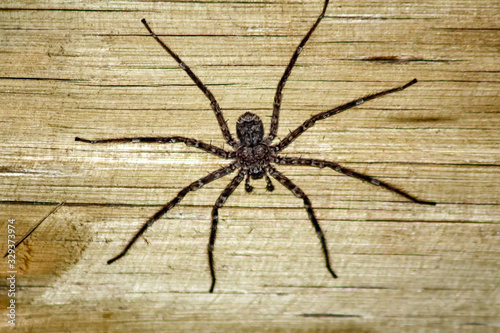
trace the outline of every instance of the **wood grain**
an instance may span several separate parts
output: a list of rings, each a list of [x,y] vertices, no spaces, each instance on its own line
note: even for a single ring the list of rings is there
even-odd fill
[[[105,262],[118,253],[141,224],[185,186],[228,162],[181,144],[161,145],[151,144],[91,145],[74,141],[75,136],[90,138],[175,135],[193,137],[221,146],[225,145],[207,99],[169,56],[149,36],[139,20],[146,17],[151,26],[209,87],[221,105],[232,132],[237,119],[245,110],[259,114],[268,128],[275,89],[293,51],[322,8],[322,1],[206,1],[146,2],[6,1],[0,10],[0,190],[0,251],[7,248],[7,220],[14,219],[18,238],[63,199],[67,203],[45,221],[16,253],[16,327],[19,332],[141,331],[194,332],[492,332],[500,330],[499,255],[500,234],[499,33],[500,12],[494,1],[425,0],[421,1],[382,0],[332,1],[325,17],[301,55],[284,91],[278,137],[283,137],[310,116],[350,100],[418,78],[419,83],[402,92],[378,99],[318,123],[284,151],[287,155],[328,159],[387,181],[420,198],[439,202],[435,207],[416,205],[387,191],[327,170],[302,167],[278,168],[309,195],[324,231],[338,278],[334,281],[325,269],[320,245],[300,200],[278,184],[274,193],[265,193],[265,181],[254,181],[255,191],[248,195],[240,185],[221,210],[215,257],[218,280],[214,295],[208,293],[210,282],[206,251],[210,226],[210,209],[230,178],[220,179],[193,193],[152,227],[124,258],[110,266]],[[5,258],[0,264],[2,329],[10,327],[6,319],[8,266]]]

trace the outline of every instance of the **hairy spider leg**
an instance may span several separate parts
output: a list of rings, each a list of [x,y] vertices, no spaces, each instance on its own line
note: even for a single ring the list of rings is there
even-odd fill
[[[291,191],[295,196],[303,200],[305,208],[314,227],[317,235],[321,242],[322,248],[326,263],[326,268],[334,278],[338,278],[331,267],[329,255],[325,237],[323,232],[314,213],[311,202],[305,193],[296,185],[289,179],[277,170],[271,166],[268,167],[268,172],[285,187]]]
[[[281,151],[287,147],[287,146],[304,132],[315,124],[317,121],[322,120],[346,110],[362,104],[367,101],[372,100],[385,95],[403,90],[418,82],[417,79],[414,79],[409,82],[401,86],[394,88],[389,89],[376,93],[364,96],[364,97],[357,99],[327,111],[322,112],[313,116],[307,120],[300,126],[293,131],[289,133],[286,137],[277,144],[272,146],[275,150],[277,152]]]
[[[318,25],[323,18],[325,14],[329,1],[330,0],[325,0],[323,9],[321,13],[316,20],[295,50],[285,71],[278,84],[274,100],[272,117],[271,121],[270,132],[267,138],[266,137],[266,142],[271,143],[277,134],[279,122],[279,117],[282,98],[282,91],[288,78],[291,73],[294,66],[303,48]]]
[[[342,166],[335,162],[316,159],[312,159],[293,157],[284,157],[278,156],[272,161],[275,163],[281,165],[290,165],[309,166],[321,168],[328,167],[336,171],[345,175],[365,181],[373,185],[382,187],[388,190],[404,197],[416,203],[428,205],[436,205],[436,202],[427,201],[418,199],[404,191],[397,188],[389,184],[372,177]]]
[[[237,162],[232,163],[223,167],[192,183],[186,187],[181,190],[174,199],[173,199],[146,222],[132,238],[122,251],[122,252],[113,258],[107,261],[108,264],[111,264],[125,255],[131,247],[137,240],[153,223],[159,219],[171,209],[185,197],[189,192],[197,190],[203,186],[213,181],[231,173],[237,168]]]
[[[210,271],[212,279],[211,287],[208,292],[213,293],[216,281],[215,271],[214,266],[213,253],[216,236],[217,226],[219,218],[218,217],[218,209],[221,208],[227,199],[233,192],[241,182],[245,176],[245,172],[241,169],[239,172],[233,179],[226,187],[220,195],[216,201],[213,207],[212,212],[212,223],[211,230],[208,247],[208,256]]]
[[[78,137],[75,137],[75,141],[79,141],[87,143],[95,144],[104,143],[119,143],[123,142],[142,143],[177,143],[181,142],[186,144],[187,146],[194,147],[213,154],[220,157],[227,159],[233,158],[234,153],[196,139],[184,137],[176,136],[170,137],[139,137],[119,138],[103,139],[91,140]]]
[[[179,56],[168,47],[153,31],[148,24],[144,18],[141,21],[149,32],[152,37],[162,46],[179,65],[179,67],[185,71],[197,86],[204,94],[209,100],[218,122],[224,138],[230,146],[235,147],[237,143],[233,138],[231,134],[226,121],[224,118],[223,114],[217,101],[212,93],[185,63],[181,60]]]

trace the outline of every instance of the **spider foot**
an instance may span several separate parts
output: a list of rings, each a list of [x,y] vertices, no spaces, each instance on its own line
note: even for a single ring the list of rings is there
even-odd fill
[[[215,285],[216,280],[214,279],[216,278],[213,278],[211,286],[209,290],[209,293],[213,293]]]
[[[107,261],[108,266],[109,265],[113,263],[117,260],[124,256],[124,253],[123,252],[118,255]]]
[[[430,201],[428,201],[420,200],[415,201],[416,203],[421,204],[430,205],[434,206],[438,203]]]
[[[90,140],[78,137],[75,137],[75,141],[79,141],[89,143],[95,143],[95,141],[94,140]]]
[[[329,271],[334,279],[337,279],[338,277],[331,268],[332,267],[327,266],[328,271]]]

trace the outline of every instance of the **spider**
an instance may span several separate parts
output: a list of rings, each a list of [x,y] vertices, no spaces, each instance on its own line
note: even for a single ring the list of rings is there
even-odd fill
[[[89,140],[75,136],[75,140],[91,144],[129,142],[168,143],[183,143],[233,162],[197,180],[179,191],[177,195],[160,210],[147,220],[118,255],[106,262],[110,264],[123,257],[142,234],[154,223],[180,202],[189,192],[197,190],[209,183],[238,170],[237,174],[224,189],[214,204],[211,215],[212,221],[208,247],[208,260],[211,276],[210,294],[214,291],[216,281],[213,254],[219,217],[218,212],[232,193],[245,178],[245,191],[250,193],[253,189],[249,181],[265,178],[267,191],[275,190],[270,177],[271,176],[303,201],[306,210],[321,244],[327,270],[333,278],[338,278],[332,267],[325,237],[313,209],[311,202],[306,194],[288,178],[276,169],[273,165],[289,165],[310,166],[320,168],[330,168],[342,174],[362,180],[396,193],[418,204],[435,205],[435,202],[421,200],[394,186],[331,161],[296,157],[285,157],[279,155],[288,145],[318,121],[329,117],[379,97],[406,89],[416,83],[416,79],[398,87],[371,94],[312,116],[278,143],[272,144],[277,134],[283,88],[303,48],[318,25],[325,15],[329,0],[325,0],[322,11],[295,50],[279,82],[275,94],[269,134],[265,135],[262,120],[255,114],[247,112],[239,117],[236,128],[237,140],[231,134],[219,105],[213,94],[194,73],[152,30],[145,19],[141,20],[148,32],[188,75],[209,100],[225,140],[232,149],[226,150],[193,138],[179,136],[157,137],[133,137]]]

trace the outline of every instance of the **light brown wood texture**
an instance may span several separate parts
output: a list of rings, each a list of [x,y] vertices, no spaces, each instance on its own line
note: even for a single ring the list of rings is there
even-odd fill
[[[361,96],[419,79],[419,83],[403,91],[370,102],[318,123],[283,152],[287,155],[331,160],[391,183],[422,199],[439,202],[435,207],[418,205],[381,188],[326,170],[304,167],[278,168],[309,195],[326,235],[337,280],[333,280],[325,268],[320,244],[301,202],[275,181],[276,191],[266,193],[264,180],[253,181],[255,191],[248,195],[240,185],[222,209],[214,254],[218,279],[214,294],[209,294],[210,278],[206,254],[212,205],[232,176],[228,176],[192,193],[147,231],[124,258],[109,266],[106,261],[119,253],[140,226],[185,186],[228,162],[183,144],[125,144],[91,145],[74,141],[75,135],[91,139],[127,136],[189,136],[227,148],[207,99],[162,48],[148,35],[139,19],[146,18],[158,35],[176,51],[217,97],[233,134],[237,118],[246,110],[259,114],[268,129],[276,86],[296,46],[321,11],[323,1],[201,1],[149,2],[3,1],[0,13],[0,189],[0,251],[7,248],[7,219],[14,219],[17,239],[61,201],[68,202],[48,218],[16,252],[16,328],[18,332],[87,332],[92,331],[155,332],[499,332],[500,228],[499,8],[497,1],[419,0],[388,0],[332,1],[326,15],[300,56],[284,91],[279,134],[281,138],[312,115]],[[10,332],[7,316],[7,259],[1,260],[1,332]]]

